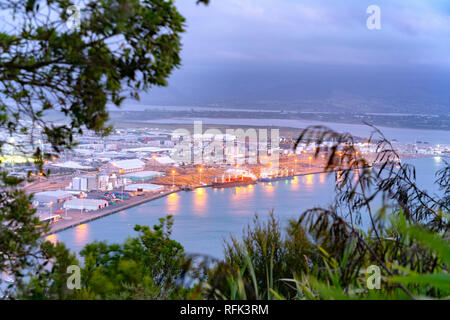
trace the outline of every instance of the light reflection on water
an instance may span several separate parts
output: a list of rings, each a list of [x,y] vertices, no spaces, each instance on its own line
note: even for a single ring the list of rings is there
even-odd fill
[[[326,180],[326,175],[327,177],[326,173],[322,173],[320,174],[319,175],[319,180],[320,184],[324,184]]]
[[[78,251],[87,243],[97,240],[106,240],[110,242],[121,242],[128,236],[136,235],[132,228],[137,224],[154,226],[159,218],[170,214],[175,218],[173,237],[182,243],[187,251],[208,254],[218,257],[222,256],[223,240],[231,234],[239,237],[243,229],[252,219],[255,213],[263,217],[268,215],[270,211],[274,209],[276,215],[285,221],[289,218],[295,218],[302,211],[331,199],[332,184],[323,183],[316,187],[314,183],[314,175],[303,177],[296,177],[291,180],[285,180],[233,188],[214,189],[210,188],[199,188],[192,192],[179,192],[126,210],[126,215],[111,215],[89,223],[89,230],[85,227],[66,230],[58,234],[60,240],[65,242],[72,249]],[[314,199],[314,194],[321,196]]]
[[[75,242],[78,246],[79,245],[85,244],[88,239],[89,235],[89,228],[90,228],[89,224],[82,224],[80,225],[79,225],[74,228],[75,234]]]
[[[310,174],[312,175],[307,175],[303,177],[303,182],[306,186],[311,187],[313,187],[314,183],[315,175],[314,175]]]
[[[57,245],[55,244],[59,241],[58,238],[58,234],[53,234],[48,236],[47,237],[46,235],[45,240],[50,242],[55,245]]]
[[[194,192],[194,212],[195,214],[200,216],[204,216],[208,214],[208,205],[207,201],[208,201],[207,193],[204,188],[196,188]]]
[[[267,196],[273,196],[273,195],[275,191],[274,184],[278,183],[276,182],[266,182],[268,183],[263,183],[265,194]]]
[[[172,193],[166,197],[166,202],[167,212],[165,212],[169,215],[176,216],[179,211],[179,205],[180,197],[178,193]]]
[[[243,229],[252,219],[255,213],[264,218],[273,209],[282,222],[286,223],[288,219],[297,217],[302,211],[318,206],[327,206],[334,197],[334,174],[329,175],[323,174],[302,176],[286,181],[279,181],[235,188],[224,188],[220,189],[206,188],[197,189],[193,192],[180,192],[128,209],[124,213],[114,214],[57,234],[53,239],[64,242],[73,250],[79,251],[87,243],[97,240],[105,240],[111,243],[121,242],[128,236],[135,236],[133,229],[135,224],[152,226],[158,222],[158,218],[163,217],[169,214],[174,216],[173,238],[182,243],[187,252],[208,254],[218,257],[222,257],[223,247],[223,240],[231,234],[239,238]],[[418,180],[424,183],[425,189],[431,191],[429,187],[434,180],[434,174],[440,163],[431,158],[416,160]]]
[[[292,190],[294,191],[298,191],[300,187],[300,181],[298,176],[297,175],[294,179],[290,180]]]

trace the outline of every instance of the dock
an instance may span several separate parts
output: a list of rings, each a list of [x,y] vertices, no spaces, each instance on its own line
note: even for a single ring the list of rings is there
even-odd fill
[[[50,225],[50,231],[43,236],[46,236],[66,230],[104,217],[145,203],[154,200],[182,191],[193,191],[198,188],[204,188],[213,187],[213,184],[205,184],[201,185],[197,184],[198,185],[176,186],[174,189],[155,194],[140,196],[136,196],[129,200],[118,203],[97,211],[81,213],[71,213],[71,219],[63,219]],[[316,170],[316,171],[297,173],[293,174],[293,176],[303,176],[313,174],[326,173],[323,169]]]
[[[182,189],[176,188],[176,189],[165,191],[157,194],[153,194],[144,196],[136,196],[129,200],[116,204],[112,205],[108,207],[97,211],[81,213],[73,215],[71,219],[63,219],[55,223],[50,225],[50,231],[43,236],[46,236],[66,230],[101,218],[145,203],[154,200],[170,195],[170,194],[179,192]]]

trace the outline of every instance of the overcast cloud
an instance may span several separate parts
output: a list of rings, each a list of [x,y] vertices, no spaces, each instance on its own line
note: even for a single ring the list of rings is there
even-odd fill
[[[446,92],[450,67],[450,2],[441,0],[338,0],[212,0],[208,7],[195,5],[195,0],[177,0],[176,4],[187,20],[187,31],[183,38],[183,67],[175,72],[170,81],[169,88],[155,90],[148,101],[181,103],[227,101],[270,99],[280,99],[327,98],[333,96],[336,92],[364,97],[368,95],[384,97],[399,94],[399,98],[418,99],[426,103],[427,99],[443,103],[449,100]],[[369,5],[378,5],[381,9],[381,30],[367,30],[366,23],[368,16],[366,10]],[[306,85],[307,89],[302,90],[301,84]]]

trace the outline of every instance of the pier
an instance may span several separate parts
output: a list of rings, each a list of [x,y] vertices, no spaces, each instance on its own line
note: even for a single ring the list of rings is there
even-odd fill
[[[207,184],[203,185],[177,186],[172,189],[164,191],[160,193],[133,197],[131,199],[112,205],[100,210],[88,212],[74,212],[74,210],[68,215],[69,219],[65,216],[60,220],[50,225],[50,231],[43,236],[47,236],[90,222],[115,213],[140,205],[144,203],[168,196],[168,195],[182,191],[192,191],[198,188],[205,188],[212,187],[212,184]],[[294,176],[302,176],[312,174],[319,174],[324,172],[322,169],[321,171],[296,173]]]
[[[90,212],[78,213],[70,212],[70,219],[63,219],[57,222],[50,225],[50,231],[43,236],[46,236],[66,230],[101,218],[133,207],[137,206],[150,201],[158,199],[180,191],[182,189],[176,188],[172,190],[164,191],[160,193],[142,196],[136,196],[129,200],[121,202],[100,210]]]

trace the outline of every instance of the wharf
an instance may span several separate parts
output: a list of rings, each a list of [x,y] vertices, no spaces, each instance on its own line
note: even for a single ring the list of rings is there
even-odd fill
[[[161,193],[143,196],[136,196],[131,199],[108,207],[103,209],[92,212],[88,212],[75,214],[71,214],[71,219],[63,219],[55,223],[50,226],[50,231],[44,235],[46,236],[69,229],[88,222],[110,215],[150,201],[164,197],[173,193],[179,192],[181,190],[178,188],[175,189],[162,192]]]

